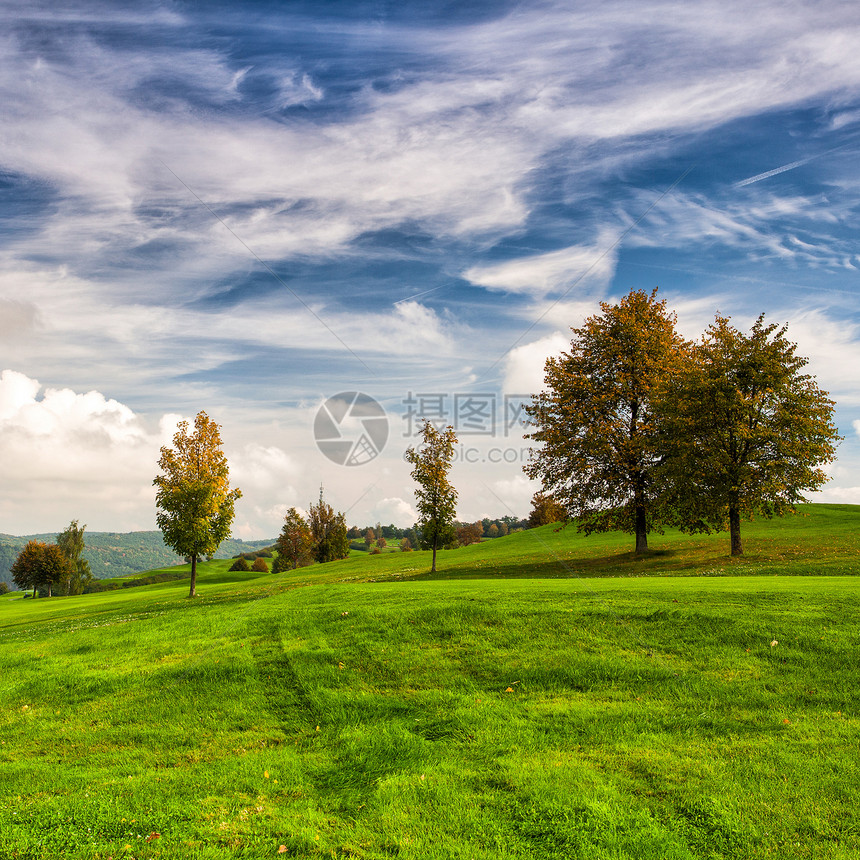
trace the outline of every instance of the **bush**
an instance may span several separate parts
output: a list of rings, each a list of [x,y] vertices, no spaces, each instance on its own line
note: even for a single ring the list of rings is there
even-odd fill
[[[257,557],[251,567],[252,571],[269,573],[269,568],[265,560],[261,557]]]
[[[231,571],[237,571],[246,572],[251,569],[248,563],[244,557],[240,556],[229,569]]]
[[[4,595],[9,593],[9,587],[6,582],[0,581],[0,595]]]

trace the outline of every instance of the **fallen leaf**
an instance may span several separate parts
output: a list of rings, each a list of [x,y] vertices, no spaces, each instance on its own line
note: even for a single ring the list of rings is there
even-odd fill
[[[514,691],[512,687],[510,687],[510,686],[506,688],[505,692],[512,692]]]

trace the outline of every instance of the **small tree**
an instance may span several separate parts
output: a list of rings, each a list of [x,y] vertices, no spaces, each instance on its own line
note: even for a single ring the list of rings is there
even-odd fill
[[[529,516],[529,526],[533,528],[545,525],[566,521],[566,512],[564,506],[557,501],[551,494],[539,492],[534,493],[532,500],[532,510]]]
[[[69,562],[68,576],[57,586],[63,595],[77,595],[83,593],[84,589],[94,580],[88,561],[81,556],[85,548],[84,533],[87,525],[79,526],[78,520],[73,520],[67,528],[57,536],[57,544],[64,553]]]
[[[248,572],[251,568],[247,560],[243,556],[239,556],[228,570],[232,572]]]
[[[383,549],[387,547],[387,541],[385,537],[381,536],[377,538],[377,547]]]
[[[413,548],[409,538],[405,537],[400,540],[400,548],[402,552],[409,552],[413,550]]]
[[[163,534],[164,542],[179,555],[189,557],[191,562],[190,598],[196,596],[197,558],[215,554],[220,543],[229,536],[234,514],[235,501],[241,497],[241,491],[229,488],[229,470],[227,460],[221,448],[220,427],[201,411],[195,418],[193,433],[189,433],[188,421],[181,422],[173,439],[173,448],[162,447],[158,466],[165,473],[156,477],[153,482],[156,488],[157,523]]]
[[[4,581],[0,581],[0,596],[8,594],[10,590],[8,584]]]
[[[372,528],[368,528],[365,533],[364,538],[364,543],[368,551],[376,539],[376,536]]]
[[[456,527],[457,544],[460,546],[466,546],[480,542],[483,534],[482,522],[477,522],[472,524],[462,524]]]
[[[527,409],[534,431],[527,436],[541,445],[531,452],[525,473],[542,481],[544,492],[550,493],[565,507],[566,519],[575,520],[579,530],[587,534],[620,529],[635,534],[636,553],[647,551],[647,534],[657,527],[666,507],[654,474],[660,460],[659,439],[653,418],[656,393],[680,363],[682,341],[675,331],[675,318],[656,297],[656,289],[649,295],[642,291],[632,291],[616,305],[601,303],[602,313],[588,318],[582,328],[574,329],[569,353],[547,359],[545,373],[546,391],[534,397]]]
[[[33,598],[38,590],[46,592],[46,597],[51,597],[54,586],[64,581],[70,574],[70,562],[57,544],[46,544],[32,539],[21,551],[11,567],[12,579],[21,590],[33,588]]]
[[[666,453],[663,470],[674,490],[683,530],[691,531],[730,530],[731,555],[742,556],[741,519],[758,513],[768,517],[794,511],[806,491],[817,490],[828,478],[820,466],[833,461],[838,434],[832,420],[834,403],[817,385],[814,378],[802,372],[808,360],[796,355],[796,345],[786,338],[787,327],[764,323],[764,315],[760,315],[748,335],[733,327],[727,318],[718,315],[662,399],[660,419]]]
[[[285,520],[276,544],[278,555],[273,565],[273,573],[278,573],[310,564],[312,560],[313,540],[310,527],[295,507],[291,507],[285,516]]]
[[[452,544],[456,536],[454,521],[456,514],[457,491],[448,480],[457,440],[453,427],[449,426],[443,431],[438,430],[426,419],[421,431],[424,443],[417,449],[410,446],[405,453],[405,459],[414,466],[410,476],[419,484],[415,494],[420,518],[418,523],[421,534],[422,547],[432,549],[431,573],[436,571],[436,557],[438,549]]]
[[[323,489],[321,486],[319,499],[316,505],[310,505],[309,522],[312,538],[312,555],[317,562],[323,563],[348,557],[349,553],[349,543],[345,521],[345,515],[341,512],[335,513],[333,509],[323,498]]]
[[[251,567],[251,570],[257,572],[269,572],[269,568],[264,558],[258,556]]]

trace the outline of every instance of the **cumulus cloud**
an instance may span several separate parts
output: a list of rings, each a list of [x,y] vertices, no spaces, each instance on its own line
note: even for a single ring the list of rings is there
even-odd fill
[[[503,387],[506,392],[514,394],[533,394],[544,390],[544,371],[547,358],[559,355],[570,347],[570,337],[560,332],[556,332],[547,336],[515,348],[508,355],[505,361]]]
[[[375,521],[385,525],[393,524],[398,527],[405,528],[413,526],[418,518],[418,513],[411,504],[398,497],[385,497],[375,503],[370,510],[371,514]]]

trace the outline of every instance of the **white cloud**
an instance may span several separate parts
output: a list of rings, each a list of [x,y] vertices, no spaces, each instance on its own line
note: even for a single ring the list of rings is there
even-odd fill
[[[372,518],[383,525],[393,524],[398,527],[405,528],[413,526],[418,518],[418,514],[412,505],[399,497],[387,497],[381,499],[373,505],[370,511]]]
[[[860,437],[860,420],[854,420],[852,423],[853,428],[856,434]]]
[[[618,240],[618,234],[605,230],[593,246],[574,246],[551,252],[518,258],[498,264],[474,266],[465,271],[463,276],[473,284],[514,293],[528,293],[542,295],[575,286],[582,287],[606,286],[614,273],[617,260],[614,247]]]
[[[536,394],[544,389],[544,373],[546,361],[550,356],[558,356],[570,347],[570,336],[556,332],[549,335],[511,350],[505,361],[503,387],[505,392],[513,394]],[[574,325],[578,322],[573,320]]]
[[[817,503],[830,503],[860,505],[860,486],[849,487],[831,486],[826,486],[824,488],[810,497],[810,501]]]

